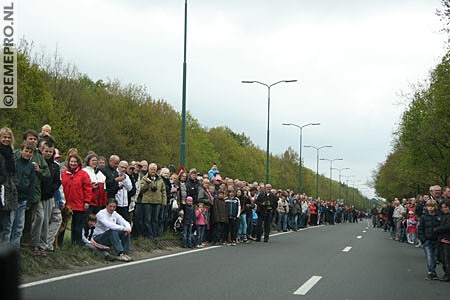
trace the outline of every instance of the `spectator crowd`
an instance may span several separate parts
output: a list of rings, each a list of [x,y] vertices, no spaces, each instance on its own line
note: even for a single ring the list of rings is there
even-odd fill
[[[371,211],[372,226],[380,228],[389,234],[391,239],[395,241],[408,243],[418,248],[423,248],[425,254],[427,270],[426,279],[450,282],[450,216],[449,212],[450,202],[450,187],[447,186],[443,188],[437,185],[429,187],[429,195],[419,195],[415,198],[404,198],[400,200],[396,198],[391,202],[383,204],[381,208],[377,208],[374,204]],[[444,275],[440,278],[437,275],[436,266],[441,263]]]
[[[199,172],[194,168],[176,171],[170,167],[162,167],[144,160],[128,162],[113,154],[108,159],[90,150],[83,159],[76,148],[69,149],[64,158],[58,150],[49,125],[44,125],[39,133],[34,130],[28,130],[23,133],[20,149],[13,150],[14,135],[11,129],[4,127],[0,129],[0,241],[17,248],[28,247],[34,255],[45,256],[63,246],[65,233],[70,229],[70,243],[77,245],[85,245],[104,254],[105,258],[131,262],[132,238],[142,237],[154,240],[163,236],[165,232],[172,231],[179,235],[181,246],[187,248],[202,247],[219,244],[235,246],[240,243],[269,241],[271,231],[296,231],[302,228],[324,224],[356,223],[364,216],[363,212],[332,200],[326,201],[288,190],[274,189],[271,184],[245,181],[222,176],[215,162],[207,172]],[[373,226],[382,228],[396,241],[406,242],[423,248],[427,257],[428,279],[436,279],[436,261],[443,264],[445,274],[441,280],[449,282],[450,242],[449,200],[450,190],[447,186],[442,194],[439,186],[430,187],[430,196],[426,195],[417,198],[397,200],[378,208],[374,205],[371,211]]]

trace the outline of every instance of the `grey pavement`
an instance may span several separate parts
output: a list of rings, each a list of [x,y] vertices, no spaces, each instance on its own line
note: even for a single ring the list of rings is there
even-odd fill
[[[21,288],[23,299],[43,300],[58,299],[185,299],[302,299],[324,300],[383,299],[450,299],[450,283],[425,280],[426,268],[423,250],[405,243],[401,243],[390,240],[388,234],[379,229],[369,228],[366,220],[362,223],[315,227],[300,231],[271,236],[269,243],[255,242],[233,246],[210,247],[203,250],[182,252],[178,255],[114,266],[119,268],[101,270],[83,275]],[[304,295],[294,294],[302,286],[314,276],[317,282],[308,289]],[[438,265],[438,275],[442,275],[442,268]],[[346,247],[349,252],[343,252]]]

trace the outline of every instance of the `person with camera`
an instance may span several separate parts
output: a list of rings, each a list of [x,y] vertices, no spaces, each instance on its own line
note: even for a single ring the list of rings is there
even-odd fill
[[[272,184],[266,184],[265,191],[261,192],[258,196],[256,200],[257,212],[258,218],[256,226],[256,237],[255,241],[260,242],[263,230],[264,228],[264,242],[268,242],[269,240],[270,227],[272,222],[272,219],[274,212],[278,205],[278,200],[276,196],[271,192],[272,188]]]
[[[158,225],[159,227],[159,216],[161,209],[167,205],[167,196],[165,184],[162,178],[157,175],[157,165],[154,163],[150,163],[148,173],[143,177],[141,183],[142,200],[143,220],[142,228],[144,228],[144,236],[145,236],[152,240],[159,236]]]
[[[98,167],[98,158],[97,154],[93,152],[89,152],[85,159],[85,164],[86,166],[82,169],[89,175],[92,188],[92,195],[89,206],[88,210],[88,214],[95,214],[102,209],[106,207],[107,195],[105,182],[106,178],[104,174],[100,170]]]
[[[279,233],[282,229],[284,231],[282,232],[287,232],[287,222],[289,211],[289,200],[287,200],[287,198],[288,194],[286,192],[282,192],[277,204],[278,219],[277,226],[277,230]]]

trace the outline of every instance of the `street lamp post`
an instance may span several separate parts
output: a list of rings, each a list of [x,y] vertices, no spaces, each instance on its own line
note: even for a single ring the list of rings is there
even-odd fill
[[[185,165],[186,153],[186,74],[187,70],[186,57],[187,33],[187,0],[185,0],[185,11],[184,34],[184,52],[183,69],[183,73],[182,96],[182,116],[181,133],[180,156],[180,165],[183,169]]]
[[[349,183],[349,178],[355,177],[357,176],[352,175],[348,175],[346,176],[342,176],[346,178],[346,202],[350,202],[349,201],[348,188],[349,188],[348,181]],[[348,204],[350,203],[346,203]]]
[[[282,80],[271,84],[270,85],[259,81],[240,81],[243,83],[255,83],[263,85],[267,87],[268,91],[268,100],[267,121],[267,136],[266,155],[266,184],[270,183],[269,182],[269,176],[270,162],[269,147],[270,127],[270,88],[275,85],[281,83],[286,83],[297,82],[297,80]]]
[[[281,125],[288,126],[292,126],[297,127],[300,131],[300,135],[299,140],[300,138],[299,153],[299,195],[303,194],[302,193],[302,131],[304,127],[311,126],[313,125],[314,126],[320,125],[320,123],[309,123],[301,126],[293,123],[284,123]]]
[[[306,146],[306,145],[303,147],[312,148],[316,149],[317,154],[316,163],[316,195],[315,195],[317,200],[318,198],[318,193],[319,175],[318,171],[319,167],[319,153],[320,149],[325,148],[329,148],[333,146],[329,145],[319,147],[311,146]]]
[[[338,196],[341,200],[341,172],[345,170],[349,170],[351,168],[346,167],[348,168],[343,168],[339,169],[337,168],[333,168],[334,170],[338,170],[339,176],[339,187]]]
[[[360,182],[360,180],[353,180],[355,181],[351,181],[353,186],[353,191],[352,206],[356,205],[355,204],[355,191],[356,187],[355,183]],[[347,188],[348,190],[348,185]]]
[[[330,201],[332,198],[332,168],[333,170],[332,165],[333,161],[342,160],[344,159],[342,158],[330,159],[322,158],[319,160],[326,160],[330,162]]]

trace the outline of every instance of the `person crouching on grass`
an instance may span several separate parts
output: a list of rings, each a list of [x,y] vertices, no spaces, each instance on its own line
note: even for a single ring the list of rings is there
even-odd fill
[[[96,242],[106,246],[112,246],[118,256],[116,260],[127,262],[131,261],[133,259],[128,255],[131,249],[130,239],[131,225],[119,214],[115,211],[117,207],[117,201],[113,198],[109,198],[107,202],[106,208],[99,211],[96,216],[97,218],[97,223],[94,230],[93,238]]]
[[[108,249],[109,251],[109,247],[98,243],[93,239],[93,236],[97,219],[95,214],[89,214],[85,225],[82,230],[82,242],[89,248],[96,251],[99,250],[103,255],[106,260],[113,260],[113,257],[109,254]]]

